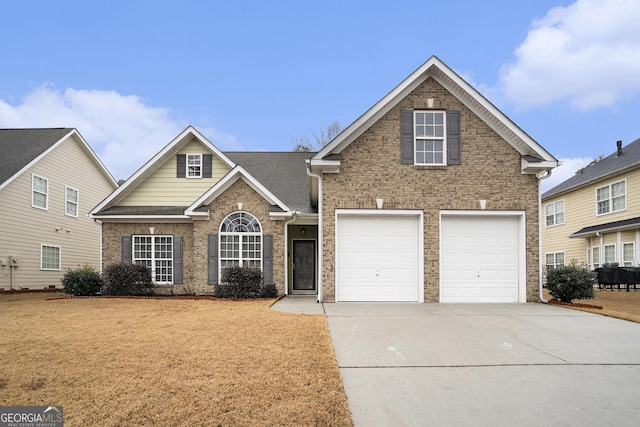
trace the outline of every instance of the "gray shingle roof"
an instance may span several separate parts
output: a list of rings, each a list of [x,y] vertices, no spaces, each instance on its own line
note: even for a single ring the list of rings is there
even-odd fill
[[[631,143],[622,147],[622,154],[618,156],[617,150],[612,154],[577,171],[575,175],[547,191],[541,196],[543,200],[557,195],[572,189],[580,187],[618,173],[627,169],[640,166],[640,138]]]
[[[224,152],[234,163],[241,166],[292,210],[308,213],[316,211],[311,207],[309,185],[309,177],[307,176],[305,160],[310,158],[316,153],[308,152]]]
[[[640,223],[640,217],[632,218],[618,221],[592,226],[585,227],[576,232],[569,236],[570,238],[579,237],[583,237],[596,234],[598,232],[608,232],[620,230],[631,229],[631,228],[636,229]]]
[[[0,129],[0,165],[0,185],[14,175],[67,134],[74,130],[71,128],[40,128],[38,129]]]

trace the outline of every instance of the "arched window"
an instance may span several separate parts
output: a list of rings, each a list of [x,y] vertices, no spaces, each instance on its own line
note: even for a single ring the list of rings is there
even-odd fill
[[[259,221],[252,215],[245,212],[235,212],[226,217],[223,221],[220,228],[220,266],[221,270],[229,266],[241,266],[262,269],[262,231]]]

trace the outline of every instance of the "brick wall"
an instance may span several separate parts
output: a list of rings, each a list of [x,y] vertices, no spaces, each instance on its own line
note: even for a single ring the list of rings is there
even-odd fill
[[[257,218],[263,229],[263,234],[273,234],[273,266],[274,282],[280,295],[284,293],[284,221],[272,221],[269,216],[269,204],[243,181],[239,179],[222,195],[212,202],[210,206],[210,219],[178,224],[166,223],[103,223],[103,260],[104,266],[121,261],[121,236],[137,234],[145,235],[149,234],[149,227],[154,227],[154,235],[183,235],[183,271],[184,287],[199,294],[210,294],[214,288],[207,283],[208,233],[219,233],[220,224],[226,216],[238,210],[238,201],[243,203],[243,211],[250,213]],[[175,292],[181,292],[181,286]]]
[[[520,154],[432,78],[429,78],[343,151],[340,173],[323,175],[323,295],[325,301],[335,301],[334,249],[335,245],[335,209],[376,209],[375,198],[384,198],[385,209],[419,209],[424,211],[424,275],[425,301],[439,301],[439,210],[479,210],[479,199],[487,200],[486,210],[526,211],[527,301],[537,300],[538,280],[538,182],[534,175],[522,175]],[[435,98],[435,108],[461,111],[462,164],[443,167],[400,165],[400,110],[426,108],[428,98]]]

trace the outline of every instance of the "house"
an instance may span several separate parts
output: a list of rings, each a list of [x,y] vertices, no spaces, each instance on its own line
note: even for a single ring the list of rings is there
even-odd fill
[[[100,270],[100,249],[101,225],[87,216],[90,209],[102,200],[117,187],[117,183],[77,130],[72,128],[42,128],[38,129],[0,129],[0,146],[3,154],[0,158],[0,289],[5,291],[12,290],[34,290],[61,287],[60,281],[66,270],[89,264]]]
[[[640,266],[640,260],[637,249],[640,243],[640,138],[623,147],[622,142],[618,140],[615,151],[607,157],[596,160],[578,171],[570,178],[547,191],[541,196],[544,213],[541,224],[542,232],[542,248],[546,268],[552,268],[573,261],[586,264],[592,269],[599,268],[602,264],[615,262],[622,266]]]
[[[103,222],[103,256],[105,264],[122,261],[148,264],[159,284],[205,294],[211,292],[225,266],[239,264],[262,268],[267,283],[273,283],[281,294],[313,294],[321,301],[520,302],[536,300],[540,287],[539,250],[539,180],[559,162],[437,57],[432,57],[317,153],[222,153],[193,127],[188,127],[91,212],[92,217]]]

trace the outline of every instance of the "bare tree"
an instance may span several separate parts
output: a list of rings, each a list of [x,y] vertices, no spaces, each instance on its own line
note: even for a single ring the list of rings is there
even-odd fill
[[[290,137],[294,146],[293,149],[294,152],[313,152],[321,150],[326,145],[330,142],[340,133],[342,129],[338,121],[335,121],[325,128],[321,129],[319,133],[313,132],[309,135],[305,135],[298,137]]]

